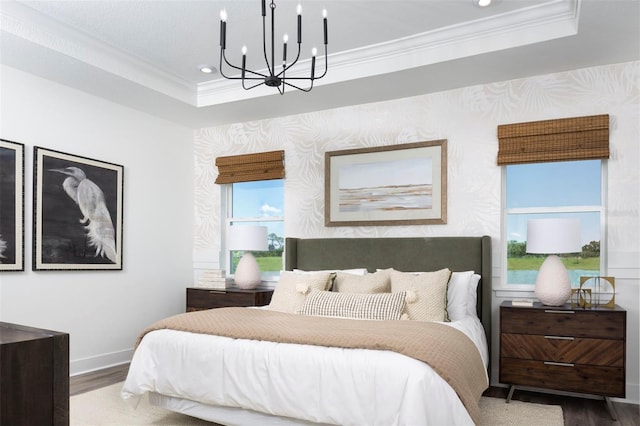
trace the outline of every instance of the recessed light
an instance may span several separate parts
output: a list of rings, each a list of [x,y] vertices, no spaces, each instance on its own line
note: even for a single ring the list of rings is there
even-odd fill
[[[200,67],[199,65],[199,70],[203,73],[208,74],[212,74],[217,72],[216,68],[210,65],[201,65]]]
[[[490,5],[492,0],[474,0],[474,4],[480,7],[486,7]]]

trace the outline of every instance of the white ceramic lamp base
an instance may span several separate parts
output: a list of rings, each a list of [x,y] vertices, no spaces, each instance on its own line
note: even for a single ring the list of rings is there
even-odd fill
[[[565,304],[571,295],[571,285],[567,270],[559,257],[552,254],[546,258],[539,270],[535,286],[535,295],[544,305],[553,306],[561,306]]]
[[[245,252],[238,264],[234,276],[234,281],[237,287],[244,289],[255,289],[261,282],[261,274],[259,266],[254,256],[249,252]]]

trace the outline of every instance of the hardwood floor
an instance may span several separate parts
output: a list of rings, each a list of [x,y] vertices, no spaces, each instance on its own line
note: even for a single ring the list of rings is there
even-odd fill
[[[613,402],[617,417],[617,422],[612,420],[607,409],[605,401],[601,399],[594,399],[575,397],[528,391],[517,389],[513,395],[512,399],[528,402],[551,405],[560,405],[563,410],[565,426],[640,426],[640,406],[633,404],[625,404]],[[491,386],[484,394],[486,396],[506,398],[508,392],[508,388]]]
[[[128,372],[129,364],[124,364],[84,374],[71,377],[69,386],[70,390],[70,396],[76,395],[124,381]]]
[[[604,400],[581,398],[526,391],[517,389],[512,399],[528,402],[553,405],[561,405],[563,409],[565,426],[640,426],[640,406],[632,404],[613,403],[618,420],[614,421],[610,418]],[[128,363],[85,374],[70,377],[70,392],[71,396],[107,386],[124,380],[128,370]],[[508,388],[496,387],[490,387],[484,394],[485,396],[505,398],[508,392]]]

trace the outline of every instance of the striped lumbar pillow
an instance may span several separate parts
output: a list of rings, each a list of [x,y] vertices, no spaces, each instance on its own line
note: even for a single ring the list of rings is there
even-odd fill
[[[342,293],[312,289],[309,295],[298,313],[304,315],[329,316],[362,319],[387,320],[397,320],[401,319],[405,304],[406,292],[366,294]]]

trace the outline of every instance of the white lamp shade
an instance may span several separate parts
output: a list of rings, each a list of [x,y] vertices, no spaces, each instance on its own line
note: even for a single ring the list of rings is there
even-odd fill
[[[533,219],[528,221],[527,226],[527,235],[526,252],[536,254],[549,254],[572,253],[582,252],[580,223],[579,219],[557,218],[549,219]]]
[[[229,226],[228,231],[227,246],[228,250],[257,251],[268,251],[267,226],[243,225]]]

